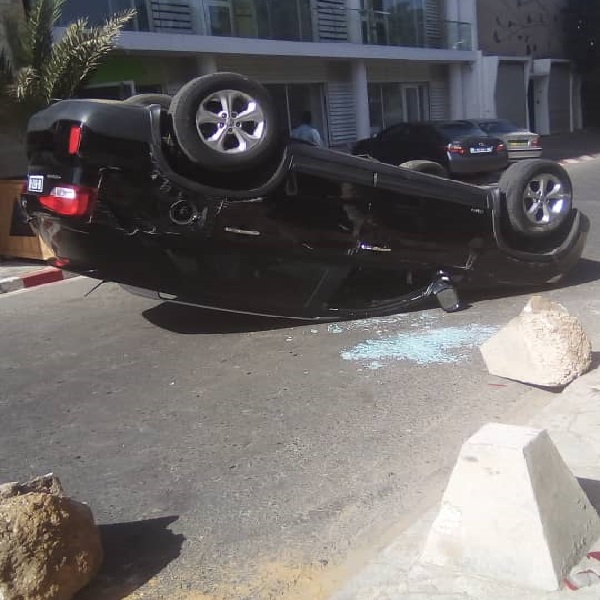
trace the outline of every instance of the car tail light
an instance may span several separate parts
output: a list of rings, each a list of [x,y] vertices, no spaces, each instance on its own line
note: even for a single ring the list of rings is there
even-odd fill
[[[78,152],[80,147],[82,134],[82,130],[81,126],[77,125],[72,125],[69,132],[68,147],[68,152],[70,155],[74,155]]]
[[[59,214],[67,216],[80,216],[90,213],[95,202],[97,193],[96,189],[87,187],[79,186],[64,185],[52,188],[49,194],[40,196],[39,201],[41,205]]]
[[[535,138],[530,141],[531,147],[537,148],[541,148],[541,140],[540,136]]]
[[[502,152],[506,150],[507,148],[505,144],[503,143],[499,143],[496,147],[496,151],[498,152]]]
[[[54,257],[50,259],[50,261],[52,265],[58,268],[63,268],[68,266],[71,262],[71,260],[67,258],[62,258]]]
[[[449,143],[446,149],[449,153],[454,154],[464,155],[467,154],[467,149],[462,146],[462,145],[454,143]]]

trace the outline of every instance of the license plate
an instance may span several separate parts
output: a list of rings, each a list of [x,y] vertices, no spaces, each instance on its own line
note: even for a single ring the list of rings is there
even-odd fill
[[[470,149],[470,153],[473,154],[477,154],[490,153],[493,151],[493,147],[471,147]]]
[[[514,148],[519,148],[526,147],[528,146],[528,142],[523,140],[518,140],[520,141],[513,141],[509,142],[509,147]]]
[[[28,176],[28,191],[33,192],[39,193],[43,192],[44,176],[34,175]]]

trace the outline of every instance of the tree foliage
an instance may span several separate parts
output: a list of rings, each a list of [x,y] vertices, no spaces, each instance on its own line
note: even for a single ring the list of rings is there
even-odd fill
[[[60,20],[65,0],[37,0],[31,6],[25,18],[9,13],[3,16],[4,26],[11,57],[10,62],[6,53],[0,52],[0,103],[14,112],[26,116],[56,100],[74,96],[100,64],[103,58],[115,47],[118,35],[124,26],[133,18],[135,11],[130,10],[117,13],[109,18],[103,25],[90,27],[87,18],[81,18],[67,26],[61,38],[54,42],[53,33],[55,27]]]
[[[568,0],[562,12],[563,23],[565,36],[564,41],[567,58],[571,59],[581,73],[588,73],[600,69],[600,2],[596,0]]]

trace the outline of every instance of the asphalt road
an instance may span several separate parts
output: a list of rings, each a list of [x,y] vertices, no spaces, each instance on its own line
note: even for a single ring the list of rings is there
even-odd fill
[[[519,424],[548,400],[550,393],[488,376],[476,346],[521,310],[530,294],[478,300],[466,311],[448,315],[437,309],[365,321],[314,325],[259,319],[164,305],[132,296],[110,283],[84,298],[94,282],[80,278],[0,296],[0,481],[21,480],[53,470],[71,495],[90,504],[104,536],[106,559],[102,573],[78,599],[161,598],[193,600],[296,598],[322,599],[416,515],[438,500],[461,443],[485,422],[496,420]],[[583,263],[562,286],[545,293],[579,316],[590,333],[600,331],[600,234],[593,228]],[[575,185],[577,204],[591,217],[593,225],[600,224],[600,162],[569,166]]]

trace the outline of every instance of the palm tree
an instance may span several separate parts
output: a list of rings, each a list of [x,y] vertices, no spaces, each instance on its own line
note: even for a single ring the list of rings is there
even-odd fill
[[[74,96],[99,66],[104,58],[114,49],[120,31],[135,16],[135,10],[127,10],[111,16],[103,25],[90,27],[87,18],[81,18],[68,25],[59,41],[53,41],[53,31],[60,18],[65,0],[37,0],[32,2],[24,18],[6,14],[4,20],[7,42],[10,49],[11,62],[4,52],[0,53],[0,119],[23,132],[26,121],[32,113],[48,105],[55,100]]]

